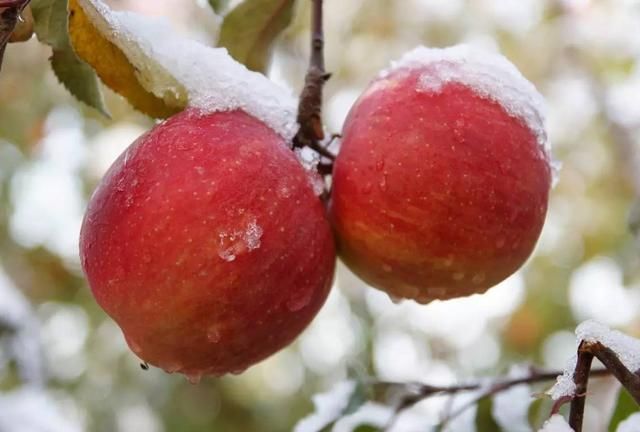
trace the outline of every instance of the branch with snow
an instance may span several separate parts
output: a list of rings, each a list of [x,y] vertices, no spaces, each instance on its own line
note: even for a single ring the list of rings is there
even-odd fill
[[[571,401],[569,424],[575,432],[580,432],[582,428],[584,409],[591,364],[594,357],[601,361],[609,372],[614,375],[639,405],[640,405],[640,359],[640,340],[633,338],[618,331],[612,330],[596,321],[590,320],[579,325],[576,329],[576,333],[578,344],[577,354],[570,362],[549,393],[555,402],[553,411],[556,412],[563,403]]]

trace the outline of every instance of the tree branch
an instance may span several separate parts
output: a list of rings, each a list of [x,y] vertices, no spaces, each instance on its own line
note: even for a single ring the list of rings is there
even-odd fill
[[[454,395],[462,392],[486,389],[475,398],[459,408],[444,419],[442,424],[449,422],[480,401],[486,398],[507,390],[518,385],[539,383],[553,380],[563,373],[562,371],[542,371],[532,368],[529,375],[516,378],[498,378],[495,382],[488,386],[484,383],[477,383],[449,386],[436,386],[419,383],[409,383],[382,381],[375,381],[371,384],[375,386],[408,388],[408,393],[398,403],[392,416],[384,429],[389,431],[402,412],[427,398],[438,395]],[[612,374],[608,369],[596,369],[589,371],[587,368],[587,376],[604,376]]]
[[[614,351],[597,342],[592,344],[591,345],[591,350],[596,358],[602,362],[605,366],[618,380],[625,388],[633,398],[638,405],[640,405],[640,377],[638,374],[628,370],[619,359],[617,355]]]
[[[326,73],[324,63],[323,7],[323,0],[312,0],[311,56],[309,66],[306,74],[304,87],[300,97],[297,119],[300,128],[293,141],[293,148],[309,147],[324,157],[334,161],[335,156],[320,143],[324,138],[324,134],[322,118],[322,98],[323,86],[330,77],[330,74]]]
[[[574,396],[571,401],[569,419],[569,424],[575,432],[581,432],[584,414],[584,410],[586,398],[586,394],[593,354],[590,352],[588,343],[583,342],[579,345],[576,366],[573,376],[573,380],[576,386]]]

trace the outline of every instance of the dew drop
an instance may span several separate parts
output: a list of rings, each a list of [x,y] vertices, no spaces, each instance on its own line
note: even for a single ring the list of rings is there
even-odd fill
[[[208,329],[207,334],[207,338],[210,342],[214,343],[218,343],[219,342],[221,337],[220,332],[217,326],[213,326]]]
[[[192,384],[194,385],[199,384],[202,378],[202,373],[194,372],[196,373],[189,373],[185,374],[186,379]]]
[[[391,272],[392,272],[393,269],[391,265],[385,264],[383,264],[382,267],[383,270],[388,273]]]
[[[496,242],[496,247],[499,249],[503,248],[505,244],[505,239],[501,237]]]
[[[161,366],[164,371],[171,374],[172,373],[178,372],[181,368],[182,367],[181,364],[176,362],[177,363],[169,363],[163,366]]]
[[[387,184],[386,177],[386,176],[387,175],[383,174],[379,182],[379,186],[382,191],[386,191]]]
[[[368,194],[371,192],[372,188],[372,183],[370,182],[368,182],[363,185],[362,191],[364,194]]]
[[[377,171],[382,171],[384,168],[384,160],[380,159],[376,162],[376,163],[375,167]]]
[[[140,355],[142,351],[142,349],[140,345],[132,340],[132,339],[125,337],[125,339],[130,348],[135,354]]]
[[[311,300],[311,291],[307,290],[306,292],[303,292],[292,298],[287,301],[286,305],[290,312],[294,312],[298,311],[308,305]]]
[[[479,274],[475,274],[472,278],[472,283],[477,284],[478,284],[482,283],[485,279],[486,277],[484,273],[477,273]]]
[[[388,294],[388,296],[392,303],[397,304],[398,304],[404,300],[400,297],[395,296],[391,294]]]
[[[246,371],[247,369],[247,367],[245,366],[241,366],[231,371],[231,374],[236,375],[240,375]]]

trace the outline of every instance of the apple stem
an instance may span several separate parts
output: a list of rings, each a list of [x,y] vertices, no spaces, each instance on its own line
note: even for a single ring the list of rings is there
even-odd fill
[[[23,9],[26,7],[30,0],[0,0],[0,70],[1,70],[6,46],[18,20],[18,18]]]
[[[325,71],[324,58],[323,8],[323,0],[312,0],[311,49],[310,60],[305,79],[304,87],[301,93],[297,118],[299,129],[293,140],[293,148],[311,148],[323,157],[331,161],[335,160],[335,155],[320,143],[324,138],[324,128],[322,120],[322,94],[324,85],[331,75]]]

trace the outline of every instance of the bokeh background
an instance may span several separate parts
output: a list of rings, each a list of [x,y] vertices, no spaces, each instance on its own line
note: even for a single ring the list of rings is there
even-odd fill
[[[325,112],[327,129],[337,133],[351,104],[376,73],[416,45],[443,46],[464,42],[503,52],[534,83],[548,101],[548,129],[556,159],[562,163],[543,234],[532,258],[522,270],[484,295],[422,306],[409,302],[394,304],[383,294],[364,285],[340,265],[332,295],[319,315],[296,343],[239,376],[204,380],[199,386],[158,370],[141,371],[138,359],[127,348],[118,327],[96,306],[80,270],[77,242],[83,210],[93,188],[115,157],[154,122],[131,109],[121,97],[106,91],[112,118],[108,120],[74,100],[58,82],[48,66],[49,49],[35,40],[8,46],[0,81],[0,431],[5,432],[104,432],[287,431],[301,418],[313,411],[311,396],[345,380],[356,371],[388,380],[451,384],[468,379],[506,373],[512,364],[532,363],[547,368],[562,368],[575,350],[575,324],[590,317],[640,337],[640,245],[636,231],[640,226],[640,208],[634,206],[640,193],[640,0],[326,0],[326,66],[334,74],[326,89]],[[167,17],[177,30],[213,44],[220,21],[203,1],[167,0],[109,1],[114,8]],[[308,50],[309,2],[300,0],[293,23],[278,42],[269,76],[298,93],[302,85]],[[435,399],[417,405],[398,422],[394,430],[428,430],[446,401]],[[587,431],[603,430],[614,387],[608,385],[587,406]],[[474,431],[474,423],[461,419],[451,430]]]

